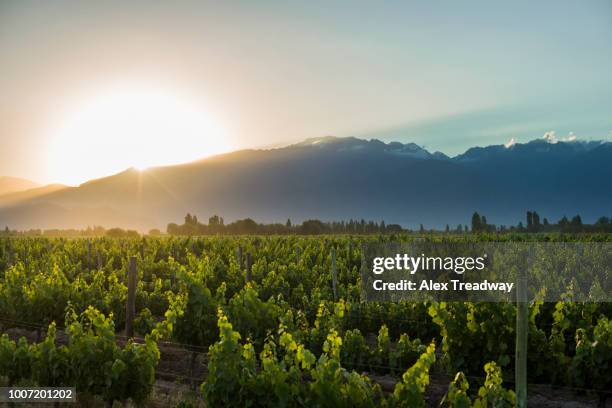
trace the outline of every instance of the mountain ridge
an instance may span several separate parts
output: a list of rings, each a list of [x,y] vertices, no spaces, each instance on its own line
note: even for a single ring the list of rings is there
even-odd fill
[[[553,220],[579,212],[585,220],[607,214],[612,207],[612,193],[608,185],[612,176],[612,142],[559,141],[544,139],[523,143],[470,148],[460,155],[450,157],[438,152],[431,153],[415,143],[383,142],[377,139],[339,138],[327,136],[273,149],[245,149],[175,166],[154,167],[141,172],[133,168],[74,187],[59,189],[4,207],[0,196],[0,225],[8,225],[12,228],[82,228],[88,225],[117,226],[140,229],[164,228],[167,223],[181,220],[188,211],[204,217],[217,213],[229,220],[250,217],[262,222],[297,221],[313,218],[325,220],[356,219],[379,219],[409,227],[422,224],[438,227],[448,224],[467,223],[473,211],[485,213],[490,222],[512,224],[523,218],[525,211],[534,209]]]
[[[13,193],[30,189],[35,188],[40,186],[38,183],[22,178],[7,176],[0,176],[0,195],[3,195]]]
[[[0,195],[0,208],[5,207],[19,203],[25,200],[68,188],[68,186],[60,184],[48,184],[50,185],[41,186],[24,190],[16,191]]]

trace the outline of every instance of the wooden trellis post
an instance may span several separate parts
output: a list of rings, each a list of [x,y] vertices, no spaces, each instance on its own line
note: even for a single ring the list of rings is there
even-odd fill
[[[365,245],[361,243],[360,250],[360,255],[361,259],[360,268],[360,275],[363,279],[367,270],[366,262]],[[365,301],[365,291],[363,287],[363,280],[362,282],[362,287],[360,292],[360,296],[363,302],[364,299]]]
[[[236,259],[240,269],[241,271],[243,268],[243,260],[242,247],[239,245],[237,248],[236,255]]]
[[[515,368],[516,396],[517,408],[523,408],[527,407],[527,359],[528,337],[528,324],[529,320],[528,311],[527,280],[524,271],[519,274],[517,285],[517,310],[516,333]]]
[[[50,264],[51,262],[52,250],[52,246],[50,242],[47,242],[45,257],[45,269],[49,269]]]
[[[363,244],[361,247],[361,262],[360,271],[362,272],[366,270],[366,266],[365,251],[365,247]]]
[[[267,275],[269,271],[269,262],[267,258],[267,255],[264,255],[265,262],[264,275],[264,276],[268,276]]]
[[[93,264],[92,261],[92,247],[91,240],[88,240],[88,254],[87,267],[90,268],[91,268]]]
[[[7,238],[7,263],[9,267],[12,266],[13,261],[13,257],[11,241],[10,238]]]
[[[336,257],[336,248],[332,247],[331,259],[332,265],[332,277],[333,293],[334,299],[336,302],[337,298],[337,278]]]
[[[125,329],[126,335],[129,339],[134,336],[134,332],[133,323],[135,316],[135,307],[137,279],[136,262],[136,256],[131,256],[129,260],[128,271],[128,288],[126,310],[126,322]]]
[[[249,253],[247,253],[246,256],[246,283],[251,282],[252,280],[252,255]]]
[[[298,245],[296,248],[296,263],[299,264],[300,260],[301,253],[301,249]]]

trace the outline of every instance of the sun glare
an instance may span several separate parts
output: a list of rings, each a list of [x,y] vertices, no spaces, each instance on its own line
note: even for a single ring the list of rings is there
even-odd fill
[[[188,98],[154,90],[132,89],[122,89],[105,92],[80,105],[76,110],[68,114],[50,140],[48,163],[49,177],[58,182],[77,184],[93,178],[104,177],[131,167],[144,171],[148,167],[184,163],[227,151],[231,148],[224,129],[209,116],[206,111]]]

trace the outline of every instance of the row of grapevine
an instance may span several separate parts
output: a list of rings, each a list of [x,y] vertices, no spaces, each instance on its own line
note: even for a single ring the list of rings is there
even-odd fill
[[[335,330],[328,332],[323,347],[323,352],[318,358],[281,325],[276,336],[269,337],[258,356],[251,341],[241,342],[241,334],[234,330],[227,317],[220,310],[218,322],[220,339],[211,347],[208,378],[200,387],[205,400],[211,406],[242,407],[254,406],[263,407],[294,407],[305,406],[328,407],[398,407],[415,408],[427,406],[425,393],[429,382],[429,371],[436,360],[435,347],[433,343],[426,347],[403,374],[389,395],[384,394],[379,385],[372,382],[368,377],[345,368],[341,362],[341,355],[346,345]],[[455,381],[451,383],[446,399],[441,403],[449,407],[513,407],[515,402],[514,392],[503,389],[500,369],[494,362],[485,365],[486,379],[473,402],[467,394],[468,384],[462,373],[458,373]]]
[[[225,341],[218,313],[244,341],[239,347],[252,349],[254,365],[253,377],[258,380],[265,363],[284,361],[286,351],[279,340],[282,333],[314,358],[308,369],[300,368],[302,381],[309,384],[318,373],[341,388],[358,387],[350,392],[363,393],[363,401],[382,401],[376,389],[360,373],[400,376],[419,361],[433,341],[438,345],[439,369],[450,375],[460,370],[468,376],[482,376],[483,367],[496,367],[486,372],[490,388],[495,389],[500,367],[507,379],[513,379],[516,307],[512,304],[494,303],[396,302],[381,303],[361,301],[359,270],[361,266],[361,245],[368,242],[410,241],[413,235],[395,236],[259,237],[156,238],[138,239],[68,239],[20,238],[0,241],[0,328],[21,327],[40,328],[41,341],[30,345],[3,339],[3,348],[34,356],[39,345],[51,343],[49,325],[70,332],[75,320],[65,319],[66,314],[81,316],[94,310],[105,318],[113,335],[123,329],[125,322],[128,256],[136,254],[138,261],[138,282],[136,290],[136,333],[152,342],[161,335],[191,351],[210,350],[211,359],[220,341]],[[610,331],[611,305],[606,303],[532,303],[529,308],[529,381],[593,389],[603,391],[612,388]],[[529,239],[561,241],[605,241],[611,238],[605,235],[541,235]],[[42,377],[32,368],[21,377],[9,373],[11,367],[22,367],[18,361],[11,361],[0,375],[14,381],[39,382]],[[470,236],[433,235],[420,238],[432,240],[487,241],[501,238],[485,234]],[[449,395],[467,393],[476,405],[477,388],[465,392],[467,382],[457,378]],[[326,372],[334,364],[344,370],[340,381]],[[335,296],[332,272],[332,247],[337,272]],[[252,262],[247,285],[247,255]],[[329,348],[334,341],[342,343],[342,347]],[[526,239],[522,235],[500,239]]]
[[[116,401],[125,401],[129,399],[138,404],[146,400],[153,386],[155,379],[155,371],[159,358],[159,351],[155,338],[148,336],[143,344],[138,344],[130,340],[122,347],[118,345],[112,320],[91,307],[80,315],[69,312],[66,323],[67,344],[63,345],[57,344],[55,323],[50,325],[43,342],[30,344],[22,338],[17,342],[10,340],[6,334],[0,337],[0,377],[5,377],[9,386],[38,386],[75,387],[81,399],[98,398],[110,404]]]

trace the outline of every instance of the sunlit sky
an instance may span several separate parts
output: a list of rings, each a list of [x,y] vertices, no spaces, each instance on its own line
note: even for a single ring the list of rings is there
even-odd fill
[[[312,137],[327,135],[369,137],[415,143],[453,155],[475,145],[501,144],[514,137],[518,142],[534,139],[553,129],[560,137],[572,132],[580,139],[612,139],[612,3],[608,1],[475,2],[341,1],[249,1],[214,2],[120,1],[88,2],[4,0],[0,4],[0,175],[24,177],[43,183],[58,182],[74,184],[113,173],[132,166],[140,168],[182,162],[240,148],[281,146]]]

